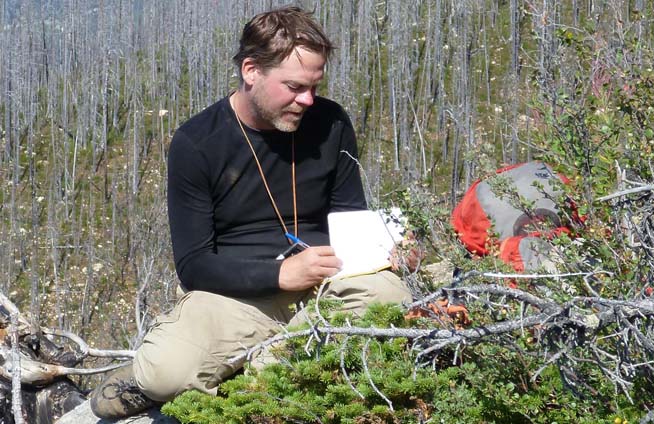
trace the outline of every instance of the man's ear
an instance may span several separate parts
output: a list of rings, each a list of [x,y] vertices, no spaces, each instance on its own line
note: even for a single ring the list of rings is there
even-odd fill
[[[242,63],[241,68],[241,74],[243,78],[243,82],[248,85],[253,85],[257,76],[259,70],[258,66],[254,60],[250,58],[245,58]]]

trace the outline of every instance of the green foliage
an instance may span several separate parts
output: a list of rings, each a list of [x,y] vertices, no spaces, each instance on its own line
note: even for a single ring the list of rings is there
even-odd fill
[[[331,343],[313,347],[314,351],[310,356],[302,349],[307,339],[288,341],[298,347],[292,354],[258,372],[250,370],[223,383],[216,397],[193,391],[185,393],[163,407],[162,412],[185,423],[281,423],[292,422],[315,423],[413,423],[432,418],[436,422],[459,423],[482,422],[509,423],[586,423],[611,422],[618,416],[634,420],[638,412],[622,397],[612,397],[612,384],[595,369],[594,374],[598,389],[596,397],[577,397],[563,386],[559,374],[554,367],[547,367],[535,380],[533,372],[541,364],[537,355],[520,353],[495,345],[472,346],[463,350],[459,364],[445,363],[434,369],[430,367],[416,367],[409,340],[402,338],[366,342],[366,338],[337,336]],[[383,327],[417,325],[403,320],[401,307],[374,305],[362,319],[352,319],[353,325]],[[379,391],[392,403],[392,411]],[[525,336],[524,345],[528,352],[530,343]],[[345,365],[341,369],[341,356]]]
[[[440,197],[430,192],[427,184],[411,184],[389,192],[380,203],[371,207],[376,208],[386,208],[399,207],[402,211],[407,220],[407,228],[411,230],[417,239],[426,247],[425,251],[427,255],[426,262],[436,262],[461,252],[455,246],[454,235],[449,229],[449,215],[451,210]],[[443,231],[445,225],[448,231]]]
[[[535,132],[537,142],[542,148],[544,160],[572,179],[571,183],[564,187],[569,196],[577,201],[577,212],[585,218],[584,224],[573,226],[574,242],[567,238],[556,240],[555,244],[565,256],[569,271],[590,271],[600,265],[604,273],[596,276],[590,285],[580,278],[570,281],[570,295],[599,295],[612,298],[631,299],[642,290],[644,282],[651,281],[652,277],[649,255],[641,245],[629,240],[625,234],[635,234],[640,243],[649,244],[651,240],[643,233],[648,225],[647,199],[633,201],[626,207],[616,208],[614,202],[598,200],[621,189],[625,179],[638,183],[649,183],[654,177],[652,162],[654,155],[654,73],[651,67],[652,50],[641,44],[632,27],[620,35],[622,54],[611,55],[605,50],[607,42],[614,41],[617,35],[591,21],[581,23],[580,29],[563,28],[555,32],[562,56],[569,60],[569,83],[550,84],[539,90],[532,107],[540,122],[539,131]]]
[[[653,159],[654,132],[650,129],[653,122],[654,81],[652,68],[648,66],[652,52],[637,43],[636,39],[627,38],[624,42],[624,57],[598,57],[598,50],[611,35],[589,23],[586,30],[561,29],[556,33],[565,57],[577,64],[568,85],[550,86],[546,89],[537,92],[539,96],[533,106],[543,121],[542,132],[535,134],[545,149],[543,158],[550,163],[558,165],[562,171],[579,175],[580,188],[589,203],[593,198],[607,194],[615,189],[617,162],[644,180],[652,179],[652,170],[648,164]],[[631,56],[637,48],[640,60],[635,61]]]

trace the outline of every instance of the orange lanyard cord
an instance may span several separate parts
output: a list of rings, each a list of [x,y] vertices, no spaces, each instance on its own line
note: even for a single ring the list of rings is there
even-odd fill
[[[244,136],[249,146],[263,182],[265,188],[280,223],[285,233],[289,232],[280,213],[273,196],[262,168],[252,144],[250,140],[236,111],[234,111],[237,121]],[[292,186],[293,202],[294,224],[295,236],[298,237],[298,227],[297,206],[296,191],[295,168],[295,152],[294,133],[292,133],[291,145],[292,155],[292,165],[291,169],[292,173]],[[288,240],[290,244],[292,242]]]
[[[292,184],[293,202],[294,224],[295,236],[298,237],[298,216],[297,211],[296,190],[296,186],[295,163],[295,152],[294,133],[292,133],[292,141],[291,139],[292,147]]]

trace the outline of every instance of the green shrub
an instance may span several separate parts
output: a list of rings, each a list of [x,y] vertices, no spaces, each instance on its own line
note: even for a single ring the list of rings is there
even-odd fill
[[[428,366],[416,367],[411,341],[403,338],[367,341],[363,336],[332,336],[331,342],[320,346],[312,345],[313,352],[310,356],[302,349],[294,350],[293,355],[258,372],[252,370],[223,383],[216,397],[193,391],[185,393],[163,407],[162,411],[184,423],[291,423],[417,423],[432,418],[432,422],[461,423],[554,423],[586,423],[611,422],[617,416],[635,419],[638,409],[628,403],[624,396],[614,396],[612,384],[596,369],[593,375],[596,386],[595,396],[576,396],[564,387],[558,371],[551,365],[532,381],[533,371],[543,364],[532,351],[487,344],[464,347],[456,364],[451,361],[434,368]],[[359,320],[351,319],[354,326],[397,326],[416,325],[416,321],[403,321],[400,307],[374,305],[366,316]],[[290,342],[303,348],[308,340],[299,338]],[[340,367],[341,353],[344,357],[345,368]],[[367,372],[362,359],[365,350]],[[392,405],[392,411],[384,396]]]

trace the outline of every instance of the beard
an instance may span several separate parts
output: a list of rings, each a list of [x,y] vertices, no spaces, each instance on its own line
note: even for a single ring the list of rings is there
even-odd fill
[[[274,110],[267,105],[265,101],[267,94],[257,90],[252,97],[252,107],[256,115],[261,120],[268,123],[278,130],[284,132],[295,132],[299,126],[305,109],[289,106],[278,110]]]

